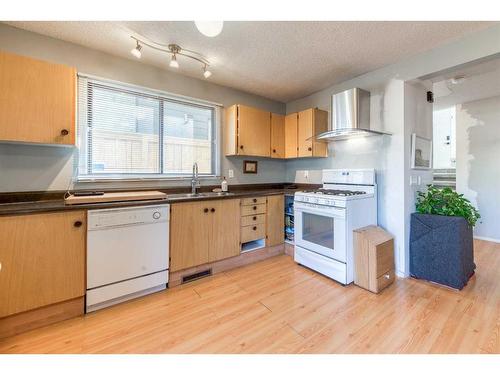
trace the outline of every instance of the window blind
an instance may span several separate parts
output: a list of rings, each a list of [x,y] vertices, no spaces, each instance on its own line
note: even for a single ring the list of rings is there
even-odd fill
[[[218,149],[216,125],[216,107],[171,98],[149,91],[79,76],[78,87],[79,125],[79,179],[89,178],[180,177],[191,174],[193,163],[197,161],[200,175],[216,175],[218,167]]]

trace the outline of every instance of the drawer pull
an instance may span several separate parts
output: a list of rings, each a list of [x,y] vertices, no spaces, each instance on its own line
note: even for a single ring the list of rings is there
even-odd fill
[[[390,274],[386,274],[385,273],[384,278],[389,279],[390,279]]]
[[[255,226],[252,228],[255,232],[257,229],[257,227]]]
[[[75,221],[74,223],[74,227],[78,228],[82,226],[82,221]]]
[[[256,221],[257,219],[256,215],[255,217],[254,215],[253,220]]]
[[[257,206],[253,206],[253,210],[257,210]]]
[[[254,197],[253,202],[256,203],[257,201],[256,197],[255,199]]]
[[[312,147],[308,147],[308,151],[312,151]]]
[[[69,134],[69,130],[66,129],[62,129],[60,133],[62,136],[65,136]]]
[[[203,212],[204,211],[206,213],[210,210],[208,208],[204,208]]]
[[[215,212],[215,208],[211,208],[211,210],[210,210],[212,213]]]

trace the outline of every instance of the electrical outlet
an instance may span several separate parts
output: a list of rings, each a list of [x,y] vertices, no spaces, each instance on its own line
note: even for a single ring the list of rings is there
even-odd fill
[[[233,169],[229,169],[228,172],[228,178],[234,178],[234,171]]]

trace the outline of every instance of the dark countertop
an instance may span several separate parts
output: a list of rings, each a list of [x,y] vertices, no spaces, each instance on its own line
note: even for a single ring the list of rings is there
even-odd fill
[[[114,202],[95,203],[87,204],[67,205],[64,201],[64,192],[38,193],[11,193],[3,195],[0,194],[0,216],[27,214],[62,211],[100,209],[166,204],[171,204],[194,201],[200,201],[222,199],[234,199],[257,196],[263,196],[285,194],[294,194],[295,192],[316,187],[316,185],[289,185],[283,184],[279,185],[273,184],[266,185],[257,185],[254,187],[247,185],[239,187],[233,186],[229,188],[230,195],[191,197],[185,197],[181,198],[174,196],[180,193],[186,193],[185,189],[157,189],[156,190],[163,191],[167,194],[167,199],[157,200]],[[143,189],[144,190],[154,190],[156,189]],[[205,188],[205,192],[210,191]]]

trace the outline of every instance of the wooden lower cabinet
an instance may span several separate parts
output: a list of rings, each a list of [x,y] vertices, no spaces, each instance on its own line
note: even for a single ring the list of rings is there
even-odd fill
[[[236,256],[240,254],[240,200],[234,199],[230,200],[221,200],[212,202],[211,208],[216,209],[212,214],[212,235],[210,238],[208,256],[209,262],[211,262],[230,257]]]
[[[85,292],[85,256],[86,216],[85,211],[71,211],[54,213],[10,216],[0,217],[0,318],[54,304],[84,296]]]
[[[170,231],[170,271],[173,272],[198,265],[238,255],[240,251],[240,234],[239,230],[240,200],[235,198],[230,200],[222,200],[180,203],[172,204],[171,208]]]
[[[284,243],[284,195],[273,195],[267,197],[267,216],[266,220],[267,226],[267,239],[266,246],[273,246]]]

